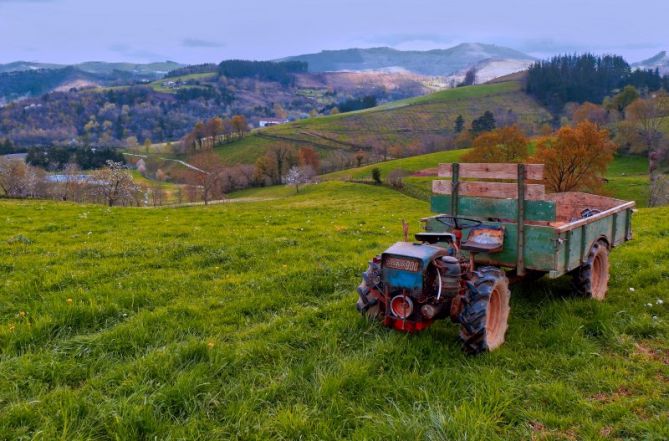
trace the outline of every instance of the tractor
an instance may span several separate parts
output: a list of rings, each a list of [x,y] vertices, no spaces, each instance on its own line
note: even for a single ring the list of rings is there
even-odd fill
[[[586,193],[574,192],[546,194],[544,186],[539,183],[543,178],[544,167],[540,164],[464,164],[439,164],[439,176],[452,179],[433,181],[432,210],[438,214],[422,219],[424,231],[415,234],[415,241],[408,241],[408,226],[404,223],[404,240],[396,243],[371,260],[358,288],[357,310],[364,316],[381,322],[387,327],[407,333],[416,333],[427,329],[437,320],[448,318],[461,326],[459,336],[466,352],[476,354],[494,350],[504,343],[510,311],[510,283],[547,276],[554,279],[567,274],[572,275],[574,291],[579,295],[603,301],[608,290],[609,252],[616,246],[631,239],[631,218],[635,203]]]

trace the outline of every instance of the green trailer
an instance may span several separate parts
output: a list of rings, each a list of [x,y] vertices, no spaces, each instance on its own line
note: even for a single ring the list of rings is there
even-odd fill
[[[544,166],[540,164],[464,164],[439,164],[439,180],[433,181],[432,211],[438,214],[422,219],[425,231],[416,235],[416,242],[399,242],[371,261],[359,287],[358,309],[363,315],[383,320],[385,325],[402,331],[417,332],[430,326],[434,320],[447,317],[461,325],[460,336],[467,351],[475,353],[494,349],[504,341],[509,311],[509,283],[526,278],[573,276],[574,291],[583,296],[603,301],[608,290],[609,252],[615,247],[632,238],[631,219],[635,203],[592,194],[576,192],[546,194],[543,184]]]

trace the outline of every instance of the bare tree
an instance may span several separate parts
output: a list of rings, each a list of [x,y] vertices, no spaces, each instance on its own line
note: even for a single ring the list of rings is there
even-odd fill
[[[207,152],[196,155],[189,159],[189,163],[190,167],[185,172],[186,181],[193,185],[199,186],[203,191],[203,199],[206,206],[213,196],[215,198],[223,196],[222,179],[225,168],[220,158],[216,153],[210,152]]]
[[[24,161],[16,159],[0,158],[0,189],[6,196],[17,197],[36,197],[41,195],[43,189],[41,188],[46,174],[43,170],[27,165]]]

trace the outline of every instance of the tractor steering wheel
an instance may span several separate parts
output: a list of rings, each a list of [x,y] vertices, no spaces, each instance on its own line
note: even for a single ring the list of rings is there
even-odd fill
[[[461,230],[473,228],[481,225],[483,223],[481,221],[474,219],[462,217],[444,215],[436,218],[436,220],[449,227],[454,229]]]

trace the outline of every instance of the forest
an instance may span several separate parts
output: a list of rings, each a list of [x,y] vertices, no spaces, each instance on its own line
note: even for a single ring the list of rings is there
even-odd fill
[[[648,70],[640,70],[632,71],[631,67],[622,57],[613,55],[597,56],[590,54],[581,55],[560,55],[544,61],[540,61],[531,66],[528,71],[526,86],[527,93],[535,97],[557,116],[563,111],[565,104],[570,102],[581,103],[587,102],[602,103],[604,99],[618,89],[631,85],[644,92],[659,90],[660,88],[669,89],[669,76],[661,77],[658,71]]]

